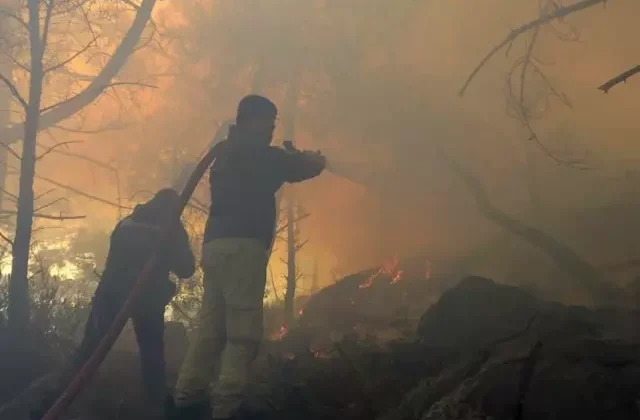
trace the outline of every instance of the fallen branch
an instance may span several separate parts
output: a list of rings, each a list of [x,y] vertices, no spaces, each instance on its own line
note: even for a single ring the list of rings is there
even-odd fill
[[[604,4],[608,0],[584,0],[569,6],[556,8],[553,12],[542,16],[536,19],[526,23],[516,29],[511,31],[507,37],[490,51],[476,67],[468,77],[463,86],[459,92],[461,98],[470,84],[477,74],[495,54],[515,41],[520,36],[530,30],[549,23],[556,19],[562,18],[576,12],[584,10],[598,4]]]
[[[612,88],[617,85],[621,83],[626,83],[627,79],[628,79],[638,73],[640,73],[640,64],[624,72],[609,80],[597,88],[605,93],[607,93]]]

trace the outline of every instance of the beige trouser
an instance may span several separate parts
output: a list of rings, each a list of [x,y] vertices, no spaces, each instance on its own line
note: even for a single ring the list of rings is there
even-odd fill
[[[199,319],[199,326],[191,342],[181,369],[176,387],[176,405],[183,406],[204,401],[209,397],[209,389],[213,391],[212,406],[214,418],[229,418],[242,402],[250,373],[251,364],[255,360],[263,334],[263,301],[266,279],[267,256],[264,244],[255,239],[232,238],[211,240],[203,246],[202,266],[204,273],[204,294]]]

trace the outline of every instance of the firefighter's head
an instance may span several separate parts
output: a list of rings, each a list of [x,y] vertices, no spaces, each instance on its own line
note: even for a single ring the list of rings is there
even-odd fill
[[[257,95],[248,95],[241,100],[238,106],[236,118],[236,124],[238,132],[242,138],[262,144],[270,144],[272,140],[277,116],[277,108],[275,104],[265,97]]]
[[[140,219],[146,222],[156,223],[160,224],[168,222],[170,218],[177,213],[181,204],[180,194],[176,190],[169,188],[165,188],[160,190],[148,201],[137,206],[134,210],[133,215],[134,219]]]

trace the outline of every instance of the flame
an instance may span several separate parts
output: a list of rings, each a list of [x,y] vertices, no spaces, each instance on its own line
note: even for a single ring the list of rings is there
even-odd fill
[[[397,254],[392,260],[387,261],[375,272],[362,283],[358,286],[361,289],[369,288],[373,286],[373,282],[381,275],[387,275],[392,278],[391,282],[392,284],[396,283],[401,280],[403,274],[403,270],[398,270],[399,261]]]
[[[271,339],[274,340],[279,341],[283,339],[287,335],[289,331],[287,326],[285,324],[281,325],[280,330],[276,333],[272,334]]]
[[[299,317],[302,317],[304,313],[304,308],[300,308],[298,312]]]
[[[403,270],[398,270],[392,279],[390,284],[394,284],[402,280],[403,274],[404,273]]]

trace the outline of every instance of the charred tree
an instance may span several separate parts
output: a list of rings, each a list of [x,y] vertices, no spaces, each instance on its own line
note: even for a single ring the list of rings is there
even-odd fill
[[[62,68],[74,59],[80,56],[85,49],[75,53],[69,58],[59,60],[58,64],[45,68],[45,55],[54,17],[64,14],[68,5],[58,4],[55,0],[42,1],[27,0],[27,21],[21,21],[20,11],[10,17],[20,22],[28,33],[29,69],[28,98],[24,99],[17,88],[6,75],[0,75],[15,99],[24,109],[26,116],[23,123],[7,126],[0,133],[0,138],[7,150],[10,143],[22,138],[22,153],[20,157],[19,190],[15,236],[12,245],[12,259],[9,298],[8,319],[10,328],[16,333],[16,337],[28,326],[30,314],[28,286],[28,273],[34,211],[34,193],[33,186],[36,175],[36,162],[40,157],[36,155],[37,137],[40,130],[50,127],[71,116],[93,101],[106,89],[112,86],[111,80],[125,64],[129,56],[134,50],[149,19],[156,0],[143,0],[139,6],[135,6],[137,11],[134,21],[124,38],[102,70],[91,82],[89,86],[76,95],[53,105],[42,107],[44,81],[46,76]],[[60,5],[61,11],[54,10]]]
[[[297,278],[296,257],[297,247],[295,223],[295,198],[292,184],[288,187],[287,202],[287,265],[286,288],[284,303],[284,317],[286,325],[291,325],[294,320],[294,308]]]
[[[35,173],[36,151],[36,143],[39,123],[43,78],[43,58],[48,28],[53,10],[54,0],[50,0],[47,6],[43,35],[40,34],[40,13],[38,0],[28,0],[28,11],[29,43],[31,53],[28,103],[26,105],[26,119],[24,125],[24,135],[20,169],[18,211],[12,254],[12,264],[9,290],[10,296],[8,312],[9,327],[16,331],[24,330],[29,324],[28,268],[34,208],[34,197],[33,186]]]
[[[106,90],[114,86],[113,80],[126,63],[130,55],[135,51],[142,34],[150,18],[157,0],[143,0],[140,4],[135,6],[136,14],[132,24],[120,43],[111,56],[109,60],[98,74],[91,81],[88,86],[76,95],[59,103],[41,110],[38,123],[38,131],[53,127],[60,122],[72,116],[95,100]],[[5,127],[0,132],[0,137],[4,144],[10,144],[21,139],[25,131],[26,122]]]
[[[493,205],[482,183],[450,156],[440,149],[439,154],[450,168],[463,182],[473,197],[479,210],[482,215],[508,232],[519,237],[540,250],[550,258],[559,268],[584,285],[585,289],[594,303],[621,303],[623,298],[621,290],[612,285],[607,283],[604,273],[581,257],[569,247],[563,244],[551,235],[538,228],[530,226],[525,223],[510,216]]]
[[[285,324],[290,325],[294,321],[296,284],[297,280],[296,257],[297,248],[296,227],[296,203],[293,185],[288,185],[286,201],[287,203],[287,265],[286,290],[284,300],[284,314]],[[287,119],[284,131],[285,139],[293,141],[295,132],[295,121],[297,112],[298,90],[297,81],[294,76],[288,88],[286,103]]]

